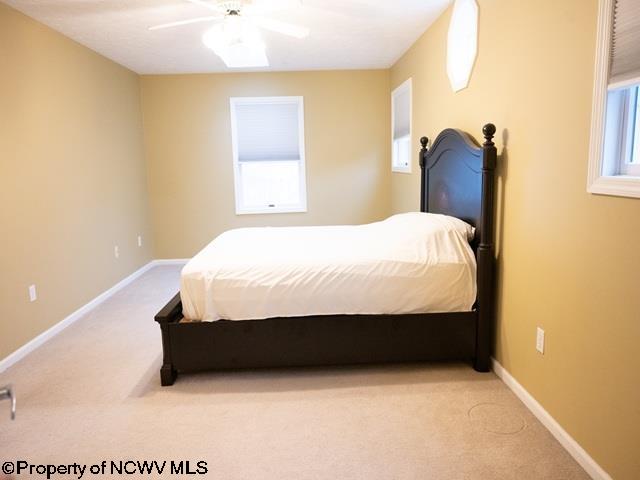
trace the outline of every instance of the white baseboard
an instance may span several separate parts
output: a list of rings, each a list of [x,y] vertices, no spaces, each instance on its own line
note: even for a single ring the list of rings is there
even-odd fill
[[[115,285],[72,313],[61,321],[36,337],[0,361],[0,374],[4,371],[59,333],[67,327],[82,317],[86,313],[106,300],[120,290],[131,283],[154,266],[163,263],[156,263],[159,261],[151,261]]]
[[[505,383],[533,414],[552,434],[568,452],[594,480],[612,480],[611,476],[601,467],[597,463],[561,426],[542,406],[498,361],[492,358],[492,368],[496,375]]]
[[[182,265],[186,264],[189,260],[190,259],[157,259],[152,262],[155,265]]]

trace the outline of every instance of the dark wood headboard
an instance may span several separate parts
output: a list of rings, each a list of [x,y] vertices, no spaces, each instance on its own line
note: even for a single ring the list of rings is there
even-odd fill
[[[481,147],[469,134],[456,129],[446,129],[439,134],[431,146],[427,137],[421,137],[420,165],[421,169],[421,212],[439,213],[457,217],[476,227],[476,242],[481,240],[483,230],[493,228],[493,207],[494,171],[497,157],[495,145],[492,140],[497,128],[493,124],[486,124],[483,129],[485,141]]]
[[[495,126],[489,123],[483,127],[484,143],[480,147],[471,136],[459,130],[449,129],[442,131],[429,149],[429,141],[425,136],[421,140],[420,162],[421,172],[421,211],[444,214],[460,218],[476,227],[476,234],[472,244],[476,252],[477,266],[477,299],[475,305],[477,316],[476,347],[476,364],[480,370],[490,368],[490,354],[495,317],[495,264],[494,241],[494,175],[497,159],[497,150],[493,141],[496,130]]]

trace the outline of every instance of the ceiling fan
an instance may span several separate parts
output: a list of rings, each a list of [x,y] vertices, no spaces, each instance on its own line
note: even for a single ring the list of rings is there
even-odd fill
[[[157,30],[205,22],[216,22],[213,26],[205,32],[202,38],[203,43],[221,58],[229,68],[265,67],[269,65],[266,55],[266,48],[259,29],[267,30],[299,39],[309,36],[309,28],[299,26],[262,16],[261,14],[265,9],[258,0],[185,0],[191,3],[201,6],[211,11],[212,15],[204,16],[152,26],[148,30]],[[296,0],[299,5],[301,0]]]

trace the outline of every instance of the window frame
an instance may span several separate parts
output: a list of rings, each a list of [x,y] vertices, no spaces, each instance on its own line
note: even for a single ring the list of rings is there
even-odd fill
[[[608,84],[611,55],[611,41],[613,30],[614,0],[600,0],[599,5],[595,73],[594,78],[593,101],[590,140],[587,191],[593,194],[598,194],[640,198],[640,176],[618,174],[604,175],[605,159],[605,134],[608,94],[610,88],[621,88],[634,86],[635,82],[620,83],[615,85]]]
[[[622,127],[624,131],[622,142],[622,147],[624,150],[624,154],[620,156],[620,163],[619,170],[621,175],[636,176],[640,177],[640,84],[627,91],[626,108],[622,122]]]
[[[400,173],[411,174],[412,170],[413,158],[411,154],[409,156],[408,165],[404,166],[396,164],[396,141],[400,141],[406,139],[408,136],[409,150],[410,152],[413,139],[413,99],[412,78],[408,78],[391,92],[391,170],[395,173]],[[396,98],[408,90],[409,94],[409,135],[396,139],[394,138],[395,130],[395,106]]]
[[[230,97],[230,108],[234,185],[235,205],[236,215],[265,214],[292,213],[307,213],[306,162],[306,154],[304,124],[304,96],[269,96],[267,97]],[[299,166],[298,176],[300,197],[300,203],[294,206],[256,207],[247,207],[242,204],[243,194],[241,172],[241,163],[238,157],[238,130],[236,110],[236,105],[254,105],[257,104],[297,104],[298,110],[299,160],[276,160],[264,161],[273,163],[286,162],[297,162]]]

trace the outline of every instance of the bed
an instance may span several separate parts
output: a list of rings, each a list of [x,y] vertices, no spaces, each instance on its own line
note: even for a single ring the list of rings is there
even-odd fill
[[[421,170],[420,212],[392,216],[386,220],[363,226],[305,227],[263,229],[239,229],[222,234],[188,263],[181,274],[181,290],[154,318],[160,324],[163,352],[161,385],[173,385],[179,373],[214,370],[453,360],[469,361],[477,371],[488,371],[494,318],[494,175],[497,153],[494,143],[495,126],[488,124],[483,128],[484,142],[481,147],[468,134],[451,128],[440,133],[430,147],[428,138],[422,137],[419,158]]]

